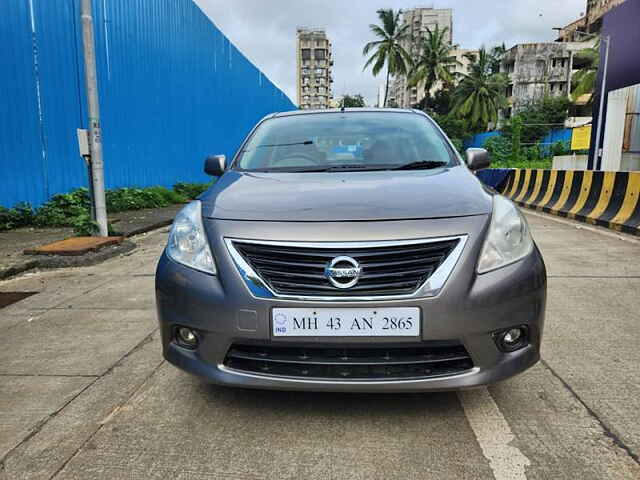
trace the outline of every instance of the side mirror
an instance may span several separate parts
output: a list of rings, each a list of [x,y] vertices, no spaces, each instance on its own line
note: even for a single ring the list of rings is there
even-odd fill
[[[483,169],[489,167],[490,163],[489,153],[487,150],[480,148],[470,148],[466,150],[466,163],[469,169],[475,171]]]
[[[215,156],[210,156],[205,159],[204,172],[209,175],[218,177],[224,173],[226,166],[226,155],[213,155]]]

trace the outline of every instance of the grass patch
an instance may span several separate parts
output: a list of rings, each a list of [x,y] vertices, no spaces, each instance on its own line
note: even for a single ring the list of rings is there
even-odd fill
[[[97,226],[92,220],[90,214],[90,198],[87,188],[80,188],[68,193],[55,195],[38,209],[34,209],[27,203],[20,203],[12,208],[0,207],[0,232],[22,227],[34,226],[39,227],[72,227],[77,235],[91,235],[97,230]],[[106,191],[106,204],[108,213],[112,213],[149,208],[161,208],[176,204],[184,203],[196,197],[210,187],[212,183],[177,183],[172,190],[165,187],[157,186],[142,188],[121,188]]]
[[[552,158],[545,158],[537,160],[530,160],[508,161],[492,161],[490,168],[507,168],[530,169],[551,169],[553,160]]]

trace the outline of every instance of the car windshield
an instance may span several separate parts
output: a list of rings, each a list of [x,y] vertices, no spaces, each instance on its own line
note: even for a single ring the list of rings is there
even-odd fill
[[[400,112],[338,112],[284,116],[267,120],[258,127],[241,151],[235,164],[235,169],[251,171],[284,171],[297,172],[394,169],[422,169],[443,167],[458,164],[457,159],[443,136],[429,120],[419,114]]]

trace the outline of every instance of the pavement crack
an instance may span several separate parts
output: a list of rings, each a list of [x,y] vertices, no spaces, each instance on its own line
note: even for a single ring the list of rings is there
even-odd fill
[[[165,362],[164,358],[142,381],[127,398],[118,405],[115,406],[107,417],[100,422],[98,428],[95,429],[75,451],[68,459],[64,461],[60,467],[51,475],[50,480],[52,480],[59,475],[74,458],[76,458],[83,449],[101,430],[110,420],[116,416],[120,409],[135,397],[148,381],[151,377],[155,375],[156,373]],[[145,339],[129,353],[131,353],[141,345],[144,345]]]
[[[152,311],[155,309],[151,306],[146,308],[121,308],[107,307],[103,308],[97,307],[75,307],[70,306],[66,307],[54,307],[50,310],[63,310],[86,311]]]
[[[127,352],[115,363],[91,384],[93,384],[102,377],[109,374],[125,360],[130,356],[153,340],[153,335],[160,330],[158,326],[130,350]],[[62,464],[53,474],[50,478],[51,479],[55,478],[69,463],[74,458],[75,458],[88,442],[102,429],[106,422],[102,421],[99,425],[85,440]],[[131,395],[114,407],[112,411],[113,415],[124,405],[130,401],[165,362],[164,358],[140,383],[137,388],[135,388]]]
[[[569,279],[578,278],[601,279],[636,279],[640,278],[640,275],[547,275],[547,278],[565,278]]]
[[[52,419],[54,418],[72,402],[98,381],[100,377],[93,377],[93,380],[80,390],[77,394],[73,396],[66,402],[56,410],[40,420],[24,438],[12,448],[0,459],[0,463],[4,464],[7,458],[16,450],[40,432],[43,427]]]
[[[625,452],[636,464],[640,465],[640,457],[635,453],[631,449],[600,417],[578,394],[547,362],[543,359],[541,359],[541,363],[545,366],[554,377],[559,380],[562,384],[570,393],[586,410],[589,415],[598,422],[604,433],[613,443],[616,446]]]
[[[101,375],[79,374],[37,374],[5,373],[0,373],[0,377],[52,377],[57,378],[55,377],[74,378],[99,378]]]
[[[129,357],[144,346],[149,343],[153,340],[153,335],[159,331],[159,327],[156,327],[138,343],[130,350],[124,354],[121,358],[105,371],[100,377],[110,374],[115,368],[119,366]]]
[[[124,354],[121,358],[102,374],[98,376],[90,376],[93,380],[90,382],[60,407],[39,421],[25,437],[5,454],[0,460],[0,465],[4,465],[7,459],[11,454],[36,435],[37,435],[48,422],[55,417],[77,398],[90,388],[103,377],[109,374],[127,358],[137,350],[151,341],[153,336],[159,329],[157,326],[153,331],[146,336],[130,350]],[[140,385],[141,387],[151,377],[164,362],[164,359],[143,381]],[[71,458],[77,454],[77,450],[65,463],[65,466]],[[52,478],[62,469],[60,469],[50,478]],[[79,451],[86,442],[84,442],[78,450]],[[134,392],[138,392],[139,386]],[[130,400],[130,396],[125,402]],[[5,377],[10,375],[1,375]]]

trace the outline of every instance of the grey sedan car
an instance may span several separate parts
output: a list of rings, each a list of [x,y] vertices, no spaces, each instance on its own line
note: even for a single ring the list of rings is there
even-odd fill
[[[241,387],[293,390],[396,392],[459,389],[492,383],[520,373],[538,362],[546,301],[546,269],[523,215],[510,200],[483,186],[472,172],[490,164],[486,150],[470,149],[463,160],[441,129],[422,111],[388,109],[345,109],[271,114],[258,123],[229,163],[222,155],[207,158],[204,171],[219,178],[211,188],[177,214],[156,273],[156,300],[165,358],[175,366],[215,383]]]

